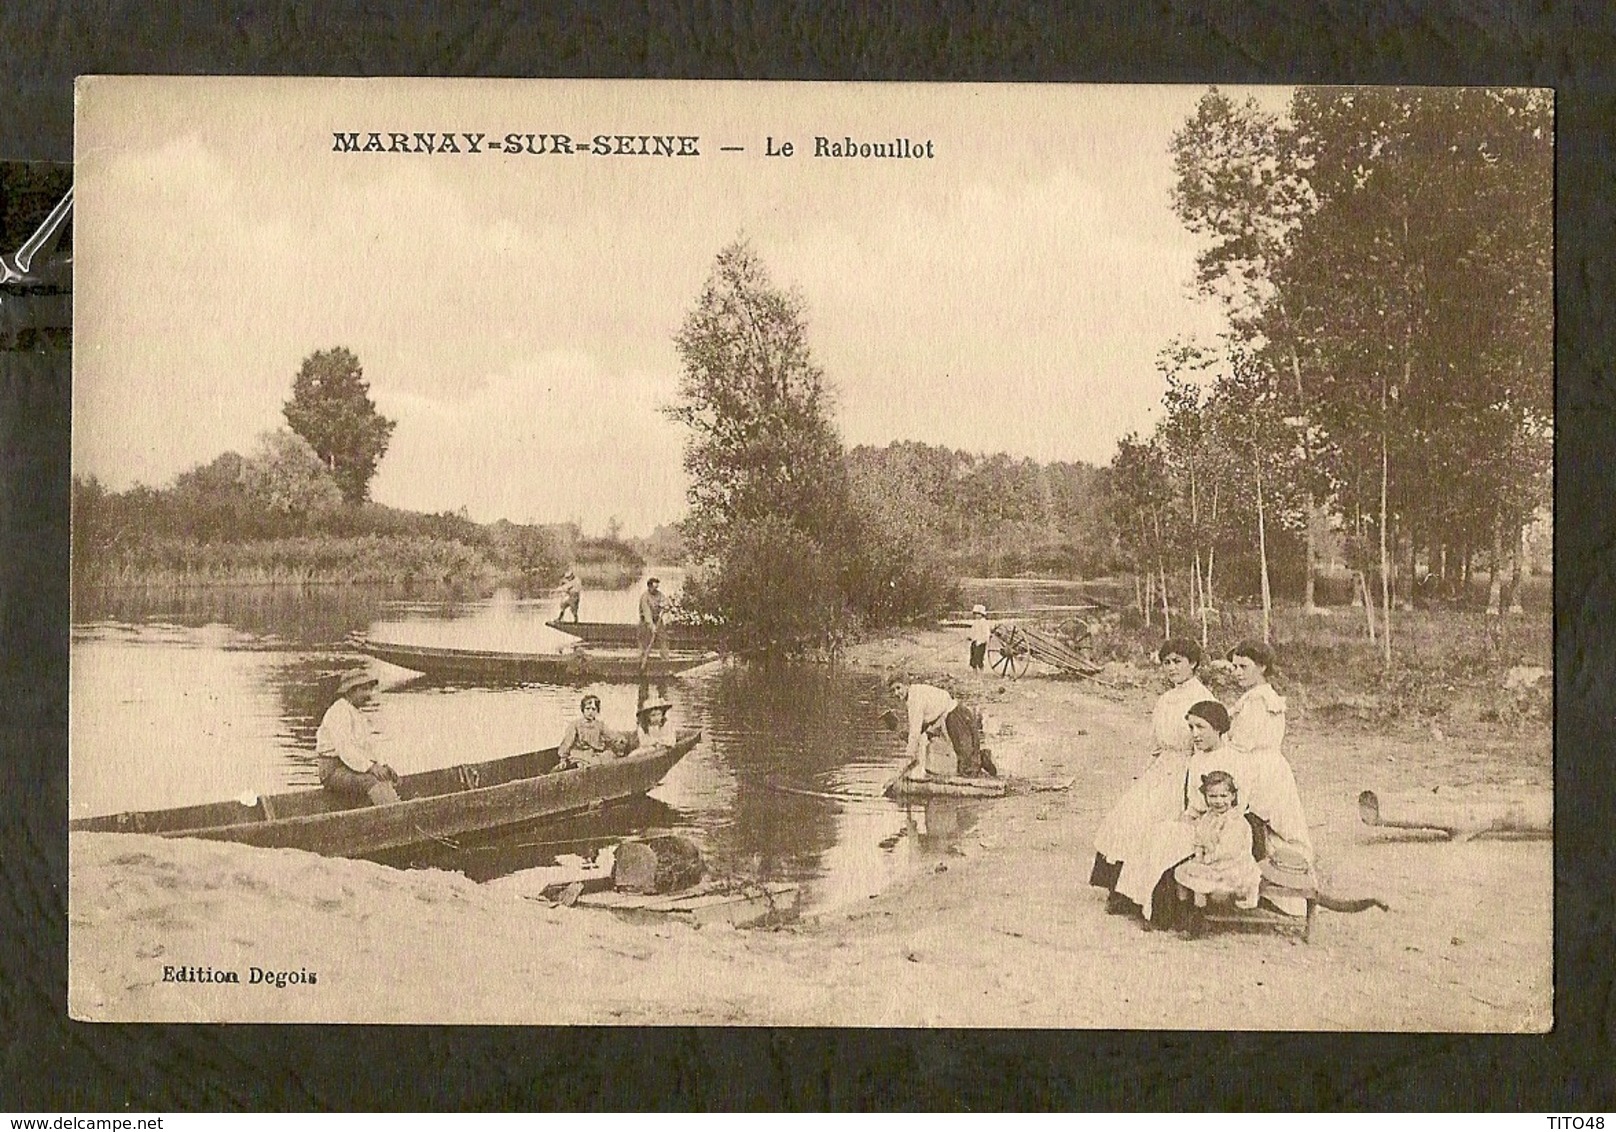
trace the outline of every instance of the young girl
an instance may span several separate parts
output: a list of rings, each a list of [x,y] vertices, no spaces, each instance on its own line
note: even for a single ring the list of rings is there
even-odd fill
[[[1238,908],[1256,908],[1261,874],[1254,858],[1252,829],[1238,800],[1238,789],[1232,775],[1225,770],[1214,770],[1200,777],[1200,791],[1208,809],[1194,821],[1194,858],[1175,867],[1174,877],[1178,884],[1193,893],[1196,906],[1205,907],[1208,896],[1232,896]]]

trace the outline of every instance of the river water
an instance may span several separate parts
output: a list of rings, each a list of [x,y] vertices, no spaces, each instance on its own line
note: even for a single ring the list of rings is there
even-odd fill
[[[811,663],[764,669],[722,664],[642,689],[633,683],[487,688],[445,685],[355,653],[344,641],[351,632],[422,644],[545,651],[567,640],[543,624],[558,608],[555,598],[525,599],[505,591],[482,600],[406,599],[355,587],[299,590],[265,588],[125,591],[76,595],[71,656],[70,806],[72,817],[191,804],[316,785],[311,759],[314,735],[338,671],[364,664],[382,680],[371,721],[381,737],[382,759],[404,773],[496,757],[555,744],[586,690],[599,693],[608,725],[630,728],[638,699],[653,690],[672,700],[675,725],[702,727],[705,740],[646,797],[579,818],[536,824],[389,855],[387,864],[454,869],[478,881],[549,863],[560,853],[590,853],[628,833],[678,831],[698,842],[714,874],[802,883],[807,906],[823,909],[865,899],[908,871],[932,864],[975,821],[981,801],[950,799],[904,804],[881,797],[882,787],[902,766],[902,739],[878,727],[882,691],[875,677]],[[589,620],[634,621],[640,587],[614,592],[584,591],[582,612]],[[665,589],[678,592],[678,573],[660,570]]]

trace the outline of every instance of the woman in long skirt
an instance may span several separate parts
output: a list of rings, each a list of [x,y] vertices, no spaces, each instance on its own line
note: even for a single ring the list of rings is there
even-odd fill
[[[1125,912],[1132,904],[1116,897],[1115,886],[1124,862],[1136,853],[1143,840],[1157,824],[1175,819],[1187,807],[1186,776],[1193,748],[1186,714],[1197,703],[1216,699],[1195,673],[1205,657],[1196,641],[1171,637],[1158,648],[1157,659],[1170,686],[1158,699],[1151,716],[1151,758],[1131,787],[1109,812],[1095,836],[1095,856],[1090,879],[1091,885],[1109,890],[1108,910]]]

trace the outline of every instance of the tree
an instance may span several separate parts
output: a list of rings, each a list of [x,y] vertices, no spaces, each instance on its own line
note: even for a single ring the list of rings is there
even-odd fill
[[[1311,413],[1313,396],[1304,380],[1303,356],[1308,346],[1301,330],[1306,298],[1302,292],[1278,286],[1296,234],[1317,205],[1297,152],[1294,131],[1250,98],[1238,105],[1214,87],[1201,100],[1193,117],[1172,139],[1177,180],[1172,191],[1173,206],[1189,230],[1209,241],[1197,258],[1197,287],[1224,304],[1238,349],[1272,352],[1276,369],[1284,368],[1290,379],[1284,390],[1286,412],[1295,427],[1302,457],[1299,468],[1308,512],[1303,610],[1314,612],[1319,536],[1325,526],[1327,485],[1318,477],[1311,455],[1315,440]]]
[[[1494,578],[1501,574],[1504,542],[1517,547],[1547,465],[1551,395],[1551,138],[1548,102],[1529,91],[1299,90],[1292,107],[1300,163],[1304,165],[1318,206],[1299,230],[1280,282],[1280,290],[1309,295],[1310,340],[1321,362],[1320,418],[1339,462],[1336,478],[1375,491],[1379,499],[1348,501],[1353,510],[1377,512],[1386,664],[1391,662],[1390,623],[1395,556],[1412,567],[1421,541],[1457,537],[1469,548],[1492,538]],[[1367,462],[1379,465],[1368,478],[1359,474]]]
[[[283,405],[283,413],[292,430],[305,440],[332,474],[346,502],[354,506],[365,501],[378,464],[387,449],[396,422],[382,416],[372,402],[358,357],[345,348],[337,347],[305,358],[294,380],[292,397]]]
[[[682,461],[690,479],[688,516],[681,527],[689,547],[704,574],[690,590],[697,609],[731,623],[732,635],[745,646],[780,652],[815,645],[833,636],[844,609],[822,586],[791,583],[781,572],[791,561],[835,580],[851,562],[856,530],[842,445],[831,417],[832,393],[808,347],[802,299],[796,293],[775,288],[763,265],[746,241],[736,241],[720,251],[701,296],[674,340],[683,365],[678,400],[663,411],[689,429]],[[769,600],[760,600],[760,585],[769,590]]]

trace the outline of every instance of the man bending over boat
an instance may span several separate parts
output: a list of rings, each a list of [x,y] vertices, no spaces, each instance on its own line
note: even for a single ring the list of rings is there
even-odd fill
[[[325,713],[316,734],[316,764],[321,785],[336,794],[348,797],[363,796],[373,805],[396,803],[401,800],[395,786],[399,776],[389,767],[374,758],[374,733],[360,709],[370,701],[379,681],[361,669],[345,674],[337,687],[337,697]]]
[[[947,776],[996,776],[997,772],[987,749],[983,746],[981,728],[976,714],[944,689],[932,685],[911,682],[902,672],[891,675],[888,681],[889,692],[906,703],[908,724],[907,755],[909,762],[904,773],[913,780],[925,780],[937,769]],[[956,757],[951,767],[928,770],[926,758],[930,738],[946,734]]]
[[[632,751],[637,744],[637,736],[614,731],[606,727],[600,718],[601,702],[599,695],[585,694],[580,703],[580,716],[569,723],[557,749],[558,759],[557,769],[562,770],[599,762],[613,756],[620,757]]]

